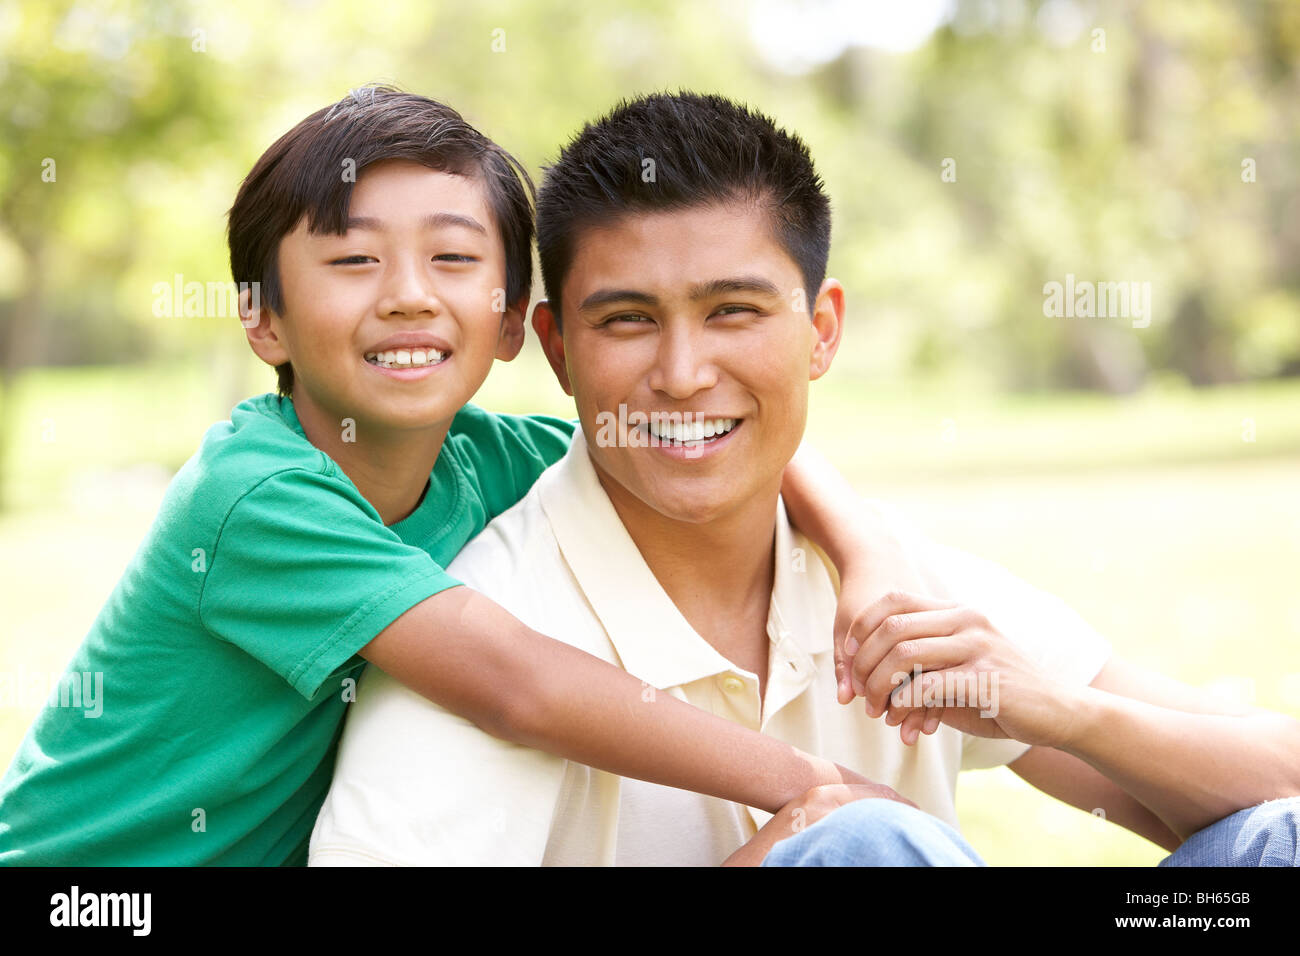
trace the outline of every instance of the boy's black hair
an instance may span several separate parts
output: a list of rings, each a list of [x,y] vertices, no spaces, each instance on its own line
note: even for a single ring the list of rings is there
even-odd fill
[[[280,241],[306,215],[313,233],[344,233],[353,185],[366,166],[383,160],[408,159],[440,171],[478,178],[483,184],[504,245],[506,264],[506,302],[514,303],[532,287],[533,184],[526,170],[515,158],[473,128],[452,108],[427,98],[385,86],[370,86],[351,91],[344,99],[307,117],[273,144],[258,160],[241,186],[229,214],[228,238],[233,279],[237,282],[259,281],[261,302],[280,313],[285,303],[276,260]],[[285,363],[276,367],[280,395],[290,395],[293,384],[292,365]]]
[[[742,200],[758,201],[768,209],[776,240],[799,266],[807,295],[815,296],[825,275],[830,243],[830,206],[807,147],[797,135],[778,128],[769,117],[720,96],[683,91],[677,94],[659,93],[623,101],[607,115],[588,125],[562,150],[557,161],[547,168],[537,201],[539,259],[546,294],[558,320],[562,285],[575,255],[577,238],[583,229],[607,224],[629,214],[680,209],[709,203]]]

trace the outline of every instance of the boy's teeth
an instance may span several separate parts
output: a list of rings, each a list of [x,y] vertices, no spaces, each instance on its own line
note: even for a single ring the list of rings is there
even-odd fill
[[[420,367],[438,364],[444,360],[446,355],[438,350],[428,349],[399,349],[380,352],[367,353],[365,357],[366,361],[383,367],[400,368]]]
[[[696,419],[688,423],[664,420],[651,416],[648,428],[652,436],[660,440],[680,443],[704,440],[725,434],[735,427],[737,420],[728,418],[704,420]]]

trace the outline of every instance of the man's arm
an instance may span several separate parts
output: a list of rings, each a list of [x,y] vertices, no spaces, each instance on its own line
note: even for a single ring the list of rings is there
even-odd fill
[[[769,737],[703,711],[654,689],[617,667],[573,647],[535,632],[485,596],[465,587],[453,587],[418,603],[362,648],[361,655],[422,696],[467,719],[491,735],[617,774],[698,792],[774,812],[813,786],[831,783],[868,783],[865,778]]]
[[[869,716],[880,716],[893,726],[913,718],[922,703],[943,698],[954,677],[997,688],[986,717],[982,702],[944,699],[935,716],[962,731],[988,737],[1005,737],[1066,753],[1089,765],[1152,812],[1180,840],[1238,810],[1272,799],[1300,795],[1300,721],[1256,708],[1234,713],[1186,685],[1112,658],[1088,687],[1069,684],[1041,670],[986,617],[972,608],[906,594],[890,594],[857,625],[868,635],[854,658],[852,681],[865,698]],[[1095,780],[1068,761],[1039,754],[1022,766],[1048,783],[1046,790],[1078,807],[1094,798]],[[1138,832],[1168,838],[1138,817]],[[1131,805],[1120,816],[1137,812]]]
[[[1109,784],[1119,816],[1107,816],[1170,850],[1191,834],[1239,810],[1272,799],[1300,795],[1300,722],[1279,713],[1227,705],[1192,687],[1113,657],[1089,687],[1080,689],[1075,702],[1076,718],[1055,752],[1037,746],[1009,766],[1038,788],[1078,807],[1097,797],[1098,775]]]

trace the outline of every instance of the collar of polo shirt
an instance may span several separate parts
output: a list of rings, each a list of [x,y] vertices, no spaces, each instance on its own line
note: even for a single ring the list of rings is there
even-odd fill
[[[601,486],[583,436],[579,430],[564,460],[538,483],[539,500],[553,530],[561,552],[628,672],[657,688],[675,687],[718,674],[741,671],[693,629],[655,578]],[[801,692],[813,678],[814,656],[831,652],[833,636],[828,628],[824,633],[808,633],[798,627],[786,628],[784,621],[833,620],[835,595],[821,557],[804,538],[793,536],[782,502],[777,500],[774,585],[768,620],[771,665],[764,720]]]

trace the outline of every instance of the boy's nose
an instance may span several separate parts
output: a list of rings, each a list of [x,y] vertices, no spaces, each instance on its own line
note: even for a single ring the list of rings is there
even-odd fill
[[[420,263],[393,264],[386,275],[382,294],[376,308],[380,316],[399,315],[436,314],[441,311],[441,304],[434,288],[432,278]]]

